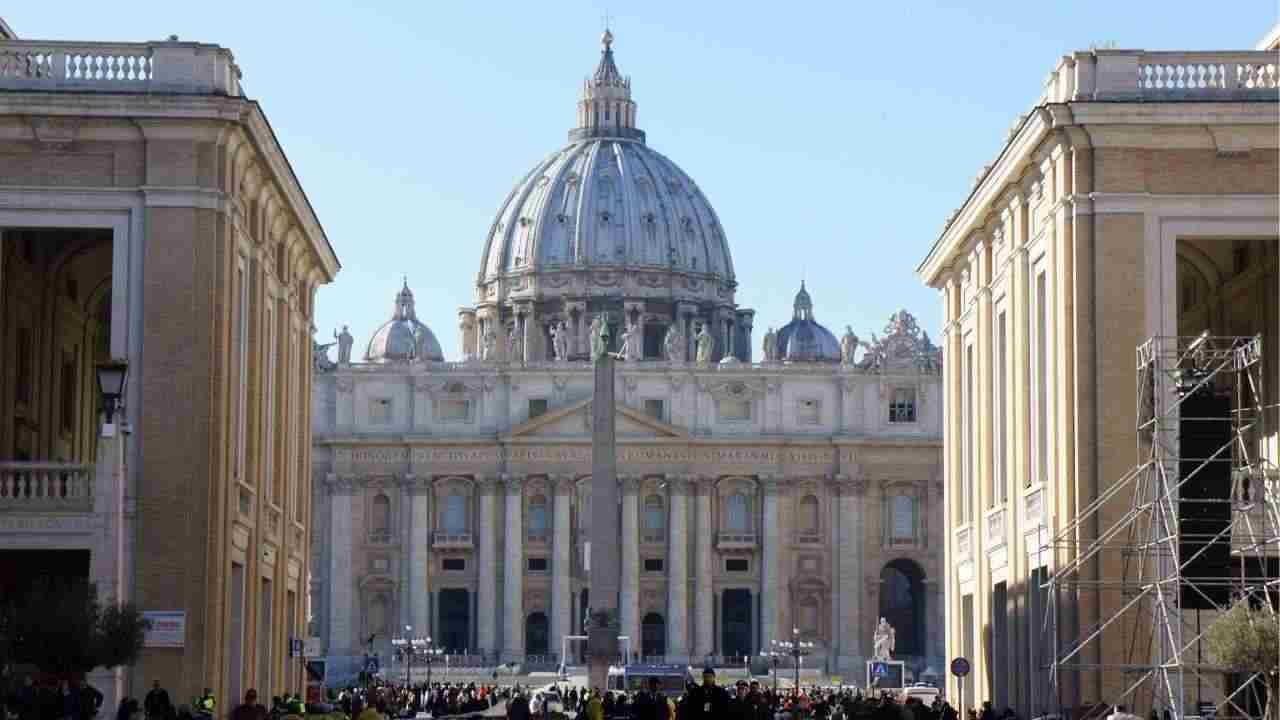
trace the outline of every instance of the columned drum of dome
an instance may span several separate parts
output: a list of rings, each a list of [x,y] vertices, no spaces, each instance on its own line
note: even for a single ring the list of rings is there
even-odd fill
[[[482,342],[491,333],[500,354],[512,346],[510,333],[518,333],[522,360],[537,361],[553,359],[552,331],[562,323],[572,336],[567,355],[577,360],[586,357],[585,330],[597,315],[617,330],[637,325],[637,336],[650,338],[648,354],[632,359],[667,359],[656,343],[671,325],[678,325],[686,344],[678,360],[693,360],[692,338],[704,324],[715,340],[714,361],[728,354],[749,362],[751,317],[734,304],[736,282],[725,230],[703,191],[678,165],[646,144],[646,135],[635,126],[637,106],[631,95],[631,80],[619,73],[612,50],[613,35],[606,31],[599,66],[583,84],[577,110],[577,126],[569,132],[569,143],[532,168],[506,197],[489,228],[477,276],[477,307],[462,309],[464,353],[474,357],[485,355]]]

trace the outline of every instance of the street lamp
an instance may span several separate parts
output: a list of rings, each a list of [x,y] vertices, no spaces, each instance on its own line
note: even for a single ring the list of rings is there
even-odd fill
[[[128,364],[123,362],[113,361],[99,364],[95,368],[99,392],[102,398],[107,424],[111,424],[116,410],[124,393],[127,378]]]
[[[423,638],[411,638],[412,626],[404,625],[404,636],[393,638],[391,642],[397,654],[404,660],[406,668],[406,688],[411,687],[411,669],[414,656],[418,653],[419,649],[425,647],[427,640]]]
[[[769,654],[774,658],[775,676],[775,688],[777,680],[777,658],[789,656],[793,659],[794,673],[794,689],[798,694],[799,686],[800,665],[803,657],[809,654],[815,646],[814,643],[800,640],[800,632],[798,628],[793,628],[790,640],[771,640],[772,649]]]
[[[428,693],[430,691],[431,683],[431,669],[433,664],[439,658],[444,655],[444,648],[436,645],[429,635],[421,644],[417,650],[422,656],[427,666],[427,679],[426,681]]]
[[[762,650],[760,654],[762,658],[766,658],[771,662],[773,669],[773,690],[775,697],[778,689],[778,682],[777,671],[780,659],[783,655],[775,650],[766,651]]]

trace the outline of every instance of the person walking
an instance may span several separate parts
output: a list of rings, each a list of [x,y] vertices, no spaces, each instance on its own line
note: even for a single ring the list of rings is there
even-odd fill
[[[156,678],[153,682],[153,687],[144,698],[144,711],[147,720],[168,720],[172,707],[170,697],[166,690],[162,688],[160,681]]]

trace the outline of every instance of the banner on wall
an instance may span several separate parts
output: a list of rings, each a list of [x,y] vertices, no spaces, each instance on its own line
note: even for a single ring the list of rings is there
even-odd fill
[[[179,648],[184,647],[185,635],[185,611],[144,611],[141,616],[151,624],[144,634],[144,647],[153,648]]]

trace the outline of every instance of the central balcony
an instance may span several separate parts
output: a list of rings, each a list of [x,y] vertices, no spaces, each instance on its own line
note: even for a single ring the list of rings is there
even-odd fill
[[[472,549],[473,545],[472,533],[468,532],[434,532],[432,539],[432,547],[439,549]]]
[[[92,512],[94,465],[40,462],[0,462],[0,512]]]

